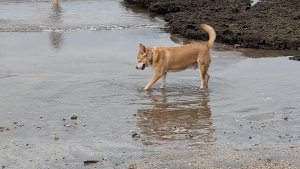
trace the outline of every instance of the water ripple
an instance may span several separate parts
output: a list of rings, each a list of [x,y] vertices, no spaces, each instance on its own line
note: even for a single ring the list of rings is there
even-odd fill
[[[58,26],[42,25],[22,24],[5,24],[1,20],[0,23],[2,22],[3,24],[0,25],[0,32],[40,32],[61,31],[93,31],[114,30],[119,30],[132,29],[151,28],[155,28],[162,29],[162,27],[157,25],[150,24],[130,25],[120,25],[116,24],[110,25],[98,25],[94,24],[88,25],[64,25]],[[4,21],[6,22],[8,22],[9,21]]]

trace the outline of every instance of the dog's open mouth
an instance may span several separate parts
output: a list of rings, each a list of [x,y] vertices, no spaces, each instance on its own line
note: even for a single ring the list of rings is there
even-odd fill
[[[141,70],[144,70],[145,68],[145,64],[143,64]]]

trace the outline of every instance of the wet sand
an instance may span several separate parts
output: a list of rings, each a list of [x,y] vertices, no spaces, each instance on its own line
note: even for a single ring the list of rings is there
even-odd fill
[[[101,162],[91,165],[92,168],[126,168],[134,163],[139,168],[254,168],[260,166],[264,168],[297,168],[299,164],[299,125],[299,78],[296,78],[299,71],[298,63],[291,61],[284,57],[253,59],[244,57],[242,53],[220,49],[213,49],[213,61],[210,73],[212,77],[208,91],[200,91],[198,73],[192,70],[168,75],[167,90],[160,90],[157,85],[149,92],[141,91],[151,75],[151,70],[139,72],[134,69],[136,45],[142,39],[145,44],[162,44],[175,45],[167,34],[155,29],[108,31],[100,32],[72,32],[64,34],[64,47],[58,51],[53,49],[48,43],[48,33],[11,34],[2,32],[1,38],[14,44],[13,51],[11,43],[1,43],[1,104],[1,126],[10,129],[1,131],[1,164],[7,168],[82,168],[85,160],[97,160]],[[110,48],[113,44],[118,52],[112,52]],[[77,120],[70,120],[71,115],[77,115]],[[25,38],[29,39],[26,43],[19,40]],[[39,44],[39,48],[27,48]],[[86,44],[78,47],[79,42]]]
[[[191,70],[169,74],[167,80],[167,89],[161,90],[157,84],[151,91],[146,92],[142,90],[153,72],[149,69],[140,72],[135,69],[136,53],[139,41],[149,45],[178,45],[189,41],[169,34],[160,28],[165,24],[160,19],[143,13],[134,14],[129,8],[123,7],[130,15],[132,27],[97,31],[85,30],[76,31],[0,32],[0,142],[0,167],[5,168],[111,168],[152,168],[299,168],[300,130],[299,120],[300,110],[298,89],[300,82],[298,77],[299,63],[282,56],[295,54],[299,51],[275,51],[235,49],[217,43],[212,50],[213,60],[210,71],[211,78],[208,90],[199,90],[199,71]],[[68,9],[67,3],[62,9]],[[86,161],[96,161],[91,164]]]

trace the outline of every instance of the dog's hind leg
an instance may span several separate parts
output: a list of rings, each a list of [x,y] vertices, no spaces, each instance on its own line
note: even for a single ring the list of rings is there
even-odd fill
[[[153,84],[163,75],[156,73],[155,73],[144,89],[145,90],[146,90],[150,89]]]
[[[205,79],[204,87],[207,88],[208,88],[208,83],[210,76],[207,72]]]
[[[209,87],[207,86],[208,84],[209,75],[207,74],[208,68],[208,66],[204,64],[198,63],[199,73],[200,73],[201,83],[200,88],[203,89],[205,87]]]
[[[165,88],[166,80],[167,73],[164,73],[161,78],[161,84],[160,88],[163,89],[161,88]]]

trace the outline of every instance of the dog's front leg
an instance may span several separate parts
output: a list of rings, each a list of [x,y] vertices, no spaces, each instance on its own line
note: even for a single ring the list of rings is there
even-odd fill
[[[144,89],[145,90],[146,90],[150,89],[153,84],[161,77],[161,74],[156,73],[155,72],[153,76]]]
[[[163,89],[161,88],[165,88],[166,80],[167,73],[164,73],[161,78],[161,84],[160,88]]]

